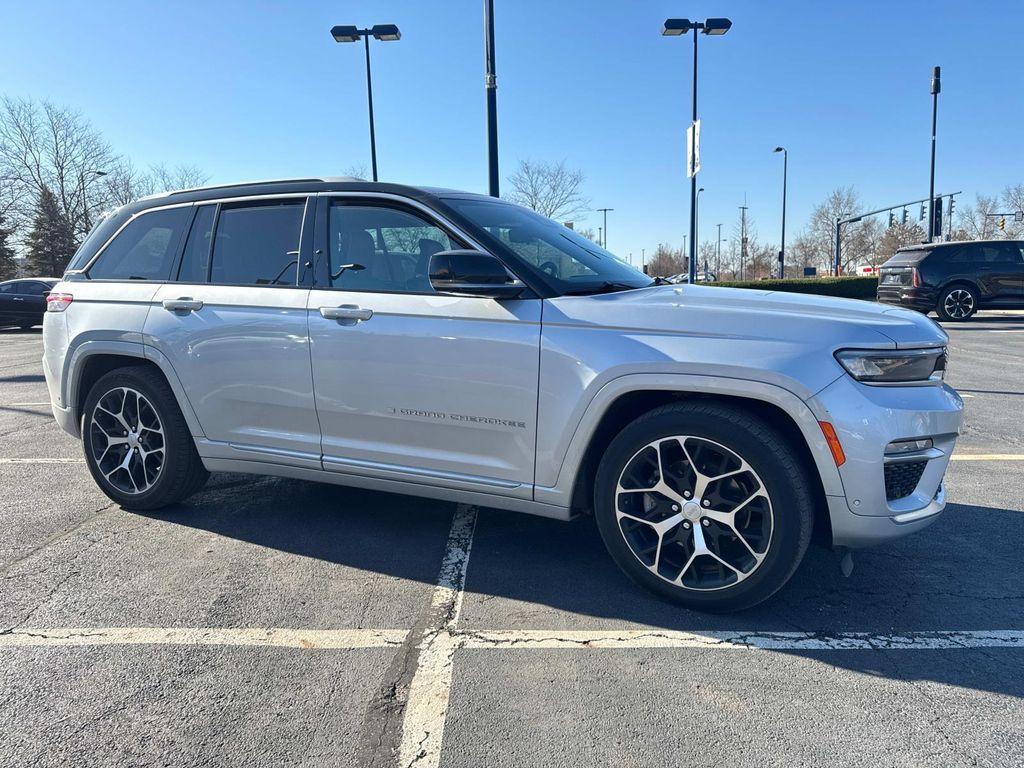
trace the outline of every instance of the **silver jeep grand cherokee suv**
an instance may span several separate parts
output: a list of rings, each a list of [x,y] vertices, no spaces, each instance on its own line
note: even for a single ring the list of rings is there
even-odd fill
[[[691,607],[724,610],[754,605],[779,589],[795,571],[813,534],[830,545],[856,548],[923,529],[945,508],[942,480],[961,423],[962,401],[943,381],[947,336],[935,323],[916,312],[864,302],[764,291],[661,284],[561,225],[505,201],[453,191],[331,179],[299,179],[171,192],[124,206],[96,226],[49,297],[44,326],[44,368],[56,420],[82,442],[89,469],[104,493],[127,509],[152,509],[182,501],[202,486],[209,471],[244,472],[343,484],[520,511],[562,519],[591,511],[612,557],[636,582]]]

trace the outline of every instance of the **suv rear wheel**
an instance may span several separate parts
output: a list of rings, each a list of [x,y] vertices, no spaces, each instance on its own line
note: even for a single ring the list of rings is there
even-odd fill
[[[126,510],[152,510],[181,501],[202,487],[209,476],[196,451],[192,437],[172,391],[161,375],[145,367],[128,367],[114,370],[101,377],[92,387],[86,399],[82,419],[82,435],[86,461],[93,478],[105,494]]]
[[[729,405],[710,402],[673,404],[657,408],[626,427],[610,444],[598,469],[595,487],[595,515],[602,538],[616,563],[639,584],[691,608],[716,611],[745,609],[766,599],[783,586],[800,563],[810,539],[813,522],[813,498],[807,472],[787,438],[754,414]]]
[[[978,307],[978,298],[976,290],[972,286],[965,284],[954,284],[941,292],[935,311],[942,320],[951,321],[964,321],[974,315]]]

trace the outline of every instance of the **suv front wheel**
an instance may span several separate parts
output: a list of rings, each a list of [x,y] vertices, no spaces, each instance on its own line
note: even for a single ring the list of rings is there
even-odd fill
[[[783,586],[800,563],[811,537],[814,498],[805,468],[787,438],[762,419],[741,408],[714,402],[673,404],[657,408],[630,424],[611,442],[599,466],[595,487],[595,515],[601,535],[615,562],[639,584],[691,608],[716,611],[745,609],[766,599]]]
[[[171,389],[161,375],[147,367],[127,367],[114,370],[101,377],[92,387],[85,401],[82,419],[82,437],[87,465],[95,481],[106,495],[126,510],[153,510],[181,501],[202,487],[209,476],[196,451],[193,439]]]

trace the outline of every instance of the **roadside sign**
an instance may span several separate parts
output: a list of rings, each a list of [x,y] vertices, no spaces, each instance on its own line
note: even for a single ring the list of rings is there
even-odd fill
[[[817,271],[816,267],[810,266],[804,266],[803,271],[804,277],[814,277],[817,275]]]
[[[1018,223],[1024,221],[1024,211],[1017,211],[1014,215],[1014,221]]]
[[[697,120],[688,127],[687,132],[687,177],[692,178],[701,169],[700,162],[700,120]]]

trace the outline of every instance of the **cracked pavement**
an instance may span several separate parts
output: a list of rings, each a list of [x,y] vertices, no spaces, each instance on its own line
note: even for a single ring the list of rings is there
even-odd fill
[[[451,679],[443,737],[428,732],[408,762],[425,762],[431,744],[439,745],[440,766],[665,765],[721,766],[948,765],[1019,766],[1024,760],[1024,649],[998,632],[1024,630],[1024,585],[1019,566],[1024,527],[1024,462],[959,462],[950,466],[948,512],[930,529],[877,550],[857,553],[852,577],[841,576],[836,554],[813,547],[789,585],[767,604],[739,614],[716,616],[683,611],[633,586],[611,563],[590,520],[567,524],[492,510],[478,511],[461,606],[455,592],[437,590],[456,507],[452,504],[286,480],[218,475],[187,506],[148,516],[124,512],[99,493],[82,464],[0,464],[0,733],[0,766],[208,765],[397,766],[410,691],[425,667]],[[952,330],[951,382],[967,394],[967,423],[959,450],[974,453],[1024,453],[1019,414],[1024,398],[1024,318],[986,319]],[[76,458],[81,447],[58,430],[45,404],[40,334],[0,331],[0,458]],[[58,629],[87,634],[114,627],[172,629],[162,644],[134,641],[107,645],[4,645],[4,636]],[[347,647],[333,632],[367,632],[368,647]],[[219,628],[228,635],[194,638],[206,628]]]

